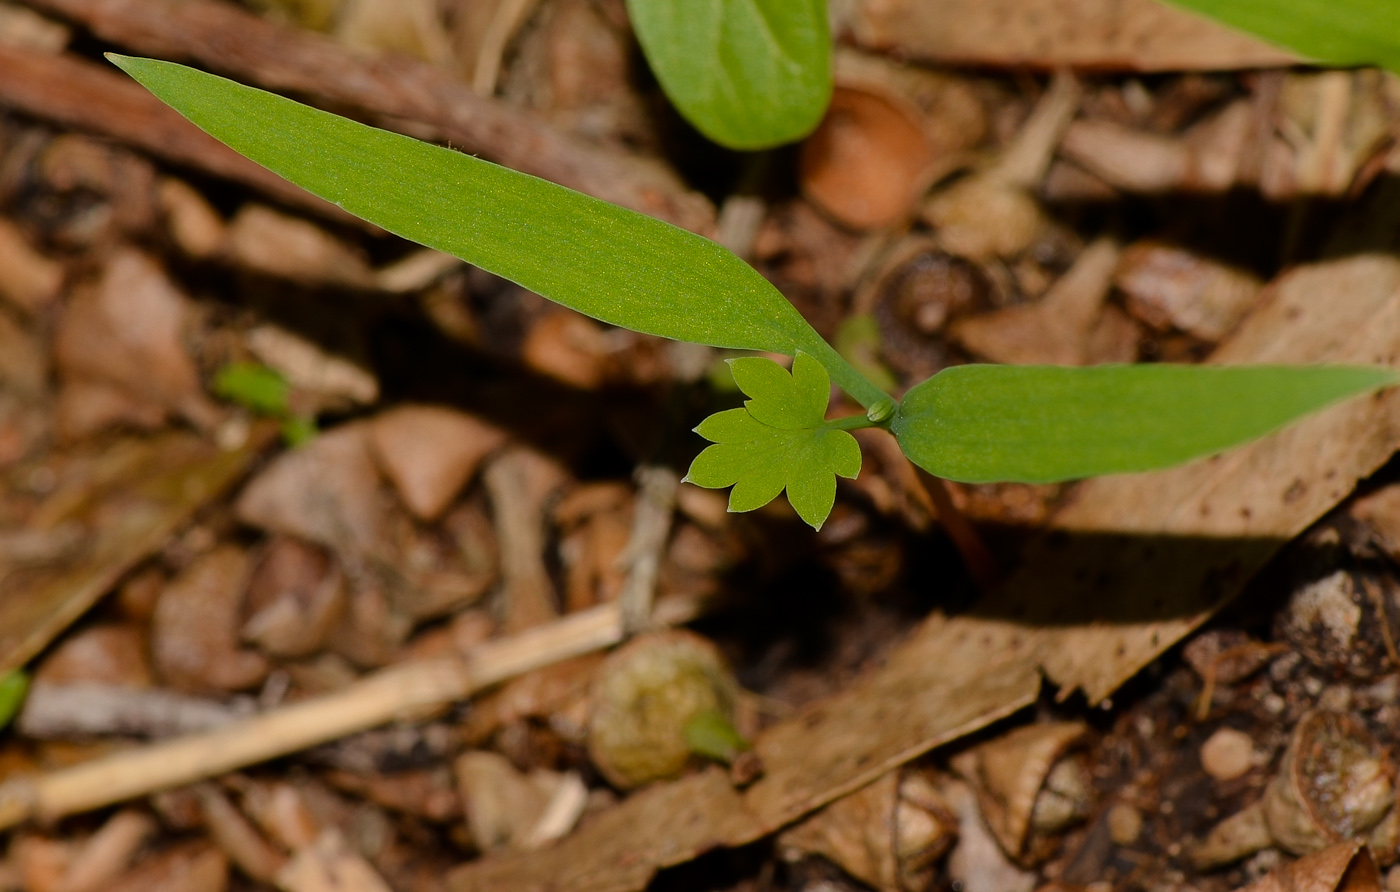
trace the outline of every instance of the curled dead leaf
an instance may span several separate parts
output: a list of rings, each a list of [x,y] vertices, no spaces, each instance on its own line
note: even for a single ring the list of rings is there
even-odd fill
[[[906,892],[927,887],[933,865],[948,851],[957,835],[957,820],[925,774],[911,770],[890,772],[868,786],[827,806],[779,836],[778,843],[788,861],[809,854],[825,857],[856,878],[883,892]]]
[[[1043,850],[1050,839],[1088,814],[1093,793],[1085,764],[1070,751],[1086,736],[1088,728],[1080,722],[1038,723],[1022,727],[956,755],[949,764],[974,787],[987,825],[1008,856],[1029,864],[1044,856]]]

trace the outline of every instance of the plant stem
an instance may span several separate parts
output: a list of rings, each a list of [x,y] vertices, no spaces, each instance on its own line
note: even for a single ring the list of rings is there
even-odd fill
[[[1001,576],[992,553],[967,517],[954,504],[946,482],[915,465],[915,469],[937,512],[937,519],[963,559],[969,573],[981,591],[990,592],[1000,584]]]

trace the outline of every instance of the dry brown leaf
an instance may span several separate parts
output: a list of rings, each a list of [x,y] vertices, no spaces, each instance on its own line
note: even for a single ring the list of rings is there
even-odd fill
[[[370,444],[376,459],[398,491],[407,507],[420,519],[430,521],[438,518],[476,471],[485,457],[500,448],[508,436],[498,428],[465,413],[438,406],[400,405],[375,417],[370,425]]]
[[[151,650],[154,664],[165,684],[178,690],[212,692],[248,689],[262,682],[271,666],[260,653],[241,647],[238,637],[244,595],[252,564],[246,551],[236,546],[224,545],[199,557],[166,587],[157,603],[151,626]]]
[[[57,296],[64,279],[63,267],[35,250],[17,226],[8,220],[0,220],[0,297],[29,315],[40,313]]]
[[[954,842],[957,830],[955,818],[925,775],[911,772],[890,772],[865,788],[836,801],[781,834],[778,843],[785,859],[792,860],[805,854],[818,854],[841,866],[849,874],[884,892],[897,892],[926,888],[931,877],[927,871]]]
[[[1281,66],[1297,61],[1292,55],[1191,13],[1149,0],[860,0],[845,23],[860,45],[947,64],[988,65],[1050,69],[1073,66],[1151,71],[1206,70]]]
[[[149,441],[129,441],[125,447],[133,452],[132,469],[123,479],[114,480],[76,507],[71,517],[85,528],[83,556],[69,564],[60,563],[33,576],[4,583],[6,594],[0,601],[0,672],[24,664],[110,589],[124,573],[167,541],[170,535],[200,507],[219,497],[240,477],[268,439],[269,432],[260,430],[242,449],[225,452],[190,434],[169,434]]]
[[[1285,865],[1240,892],[1380,892],[1382,887],[1378,869],[1365,845],[1359,842],[1345,842]]]
[[[33,682],[60,685],[86,682],[149,688],[152,682],[151,666],[146,655],[144,629],[134,624],[105,624],[85,629],[69,636],[49,653],[34,670]]]
[[[302,448],[282,454],[258,474],[242,491],[234,507],[240,520],[253,526],[320,543],[343,555],[360,556],[372,554],[383,540],[383,509],[378,472],[369,449],[368,424],[356,422],[320,435]]]
[[[1087,732],[1087,727],[1080,722],[1044,723],[1037,722],[1017,729],[958,754],[951,763],[953,768],[969,782],[977,794],[984,822],[1007,854],[1014,859],[1020,860],[1026,855],[1038,799],[1054,766]]]
[[[203,392],[195,365],[183,340],[190,313],[189,302],[153,258],[133,249],[122,249],[113,253],[95,287],[82,290],[66,307],[55,336],[55,358],[59,373],[66,380],[94,382],[114,388],[133,400],[182,415],[197,425],[209,427],[217,417],[217,412]]]
[[[1136,355],[1136,338],[1115,345],[1119,355],[1094,355],[1095,333],[1102,325],[1113,273],[1119,257],[1118,247],[1111,239],[1101,239],[1088,247],[1042,299],[1035,303],[1011,306],[992,312],[957,320],[952,327],[951,335],[973,353],[999,363],[1081,365],[1094,362],[1131,361]]]
[[[945,620],[935,616],[892,656],[886,667],[845,692],[767,730],[754,741],[754,751],[768,772],[741,794],[722,770],[712,769],[646,788],[620,805],[601,814],[551,848],[525,856],[490,859],[466,865],[448,877],[452,892],[471,892],[507,888],[521,892],[629,892],[642,888],[657,870],[692,859],[711,848],[748,843],[841,796],[865,786],[889,770],[939,744],[969,733],[1034,701],[1040,686],[1036,668],[1013,660],[992,666],[949,664],[928,646],[939,643]]]

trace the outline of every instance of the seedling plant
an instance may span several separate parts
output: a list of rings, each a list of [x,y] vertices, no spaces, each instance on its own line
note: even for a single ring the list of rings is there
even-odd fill
[[[753,511],[785,492],[800,518],[818,529],[833,509],[837,477],[856,477],[862,460],[852,429],[880,427],[894,435],[908,459],[937,477],[966,482],[1046,482],[1167,467],[1224,450],[1272,432],[1306,413],[1398,380],[1389,368],[1352,366],[1238,366],[1120,365],[1089,367],[967,365],[946,369],[894,398],[858,371],[816,332],[774,286],[741,259],[708,239],[640,214],[461,153],[341,118],[285,98],[173,63],[112,55],[112,61],[208,133],[276,173],[388,231],[451,254],[595,319],[639,332],[718,347],[794,357],[790,369],[756,355],[729,361],[734,380],[748,399],[744,406],[712,415],[695,430],[711,444],[696,457],[686,479],[702,487],[730,488],[730,510]],[[827,419],[833,383],[865,409],[862,413]]]

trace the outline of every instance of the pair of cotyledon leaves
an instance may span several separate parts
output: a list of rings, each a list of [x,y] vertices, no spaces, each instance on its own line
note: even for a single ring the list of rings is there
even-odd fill
[[[735,367],[751,403],[703,423],[699,430],[721,447],[703,452],[690,477],[705,486],[733,485],[731,508],[750,510],[785,489],[805,520],[818,527],[830,511],[836,474],[854,475],[860,458],[848,435],[824,420],[830,378],[894,433],[907,457],[934,475],[965,481],[1049,481],[1169,466],[1261,436],[1310,411],[1397,379],[1391,369],[1341,366],[1287,367],[1108,366],[1092,368],[966,366],[949,369],[916,386],[897,404],[830,347],[776,289],[742,260],[709,240],[637,213],[469,156],[335,116],[269,93],[172,63],[114,56],[114,62],[207,132],[266,168],[390,232],[454,255],[603,322],[667,338],[798,357],[793,376],[771,361],[754,358]]]

